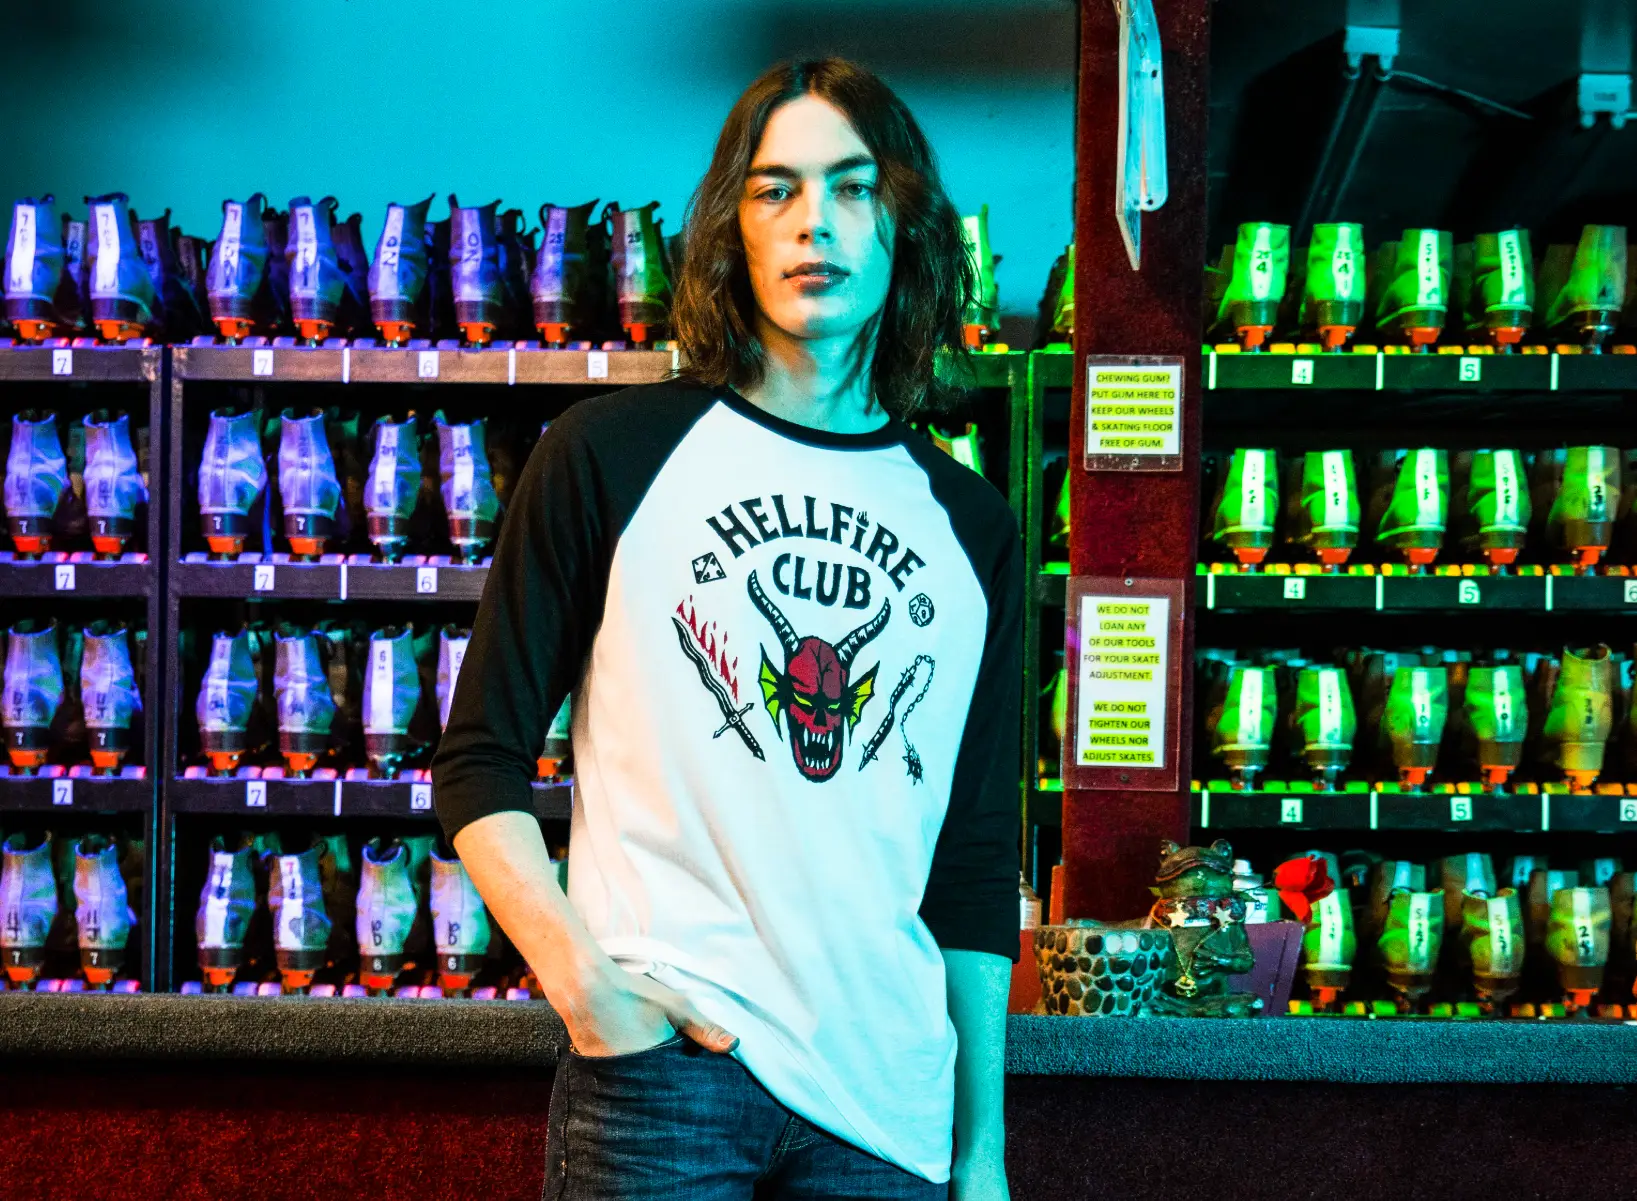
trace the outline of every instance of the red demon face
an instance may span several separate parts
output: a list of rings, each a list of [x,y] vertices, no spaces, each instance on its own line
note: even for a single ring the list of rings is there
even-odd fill
[[[856,683],[850,680],[850,664],[856,653],[885,627],[891,608],[886,600],[878,614],[834,646],[816,636],[800,637],[761,588],[754,571],[747,582],[751,598],[779,636],[786,653],[786,670],[778,672],[764,650],[759,679],[767,709],[777,728],[782,708],[794,761],[804,778],[817,782],[831,778],[838,771],[842,760],[843,731],[856,725],[872,692],[878,665],[872,666]]]

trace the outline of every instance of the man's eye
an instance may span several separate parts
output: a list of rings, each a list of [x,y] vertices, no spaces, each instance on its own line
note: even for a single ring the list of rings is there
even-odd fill
[[[850,181],[842,185],[841,191],[846,195],[859,199],[867,198],[874,193],[874,185],[861,181]]]
[[[789,189],[782,185],[776,185],[767,188],[757,193],[757,199],[763,200],[775,203],[779,203],[789,198]]]

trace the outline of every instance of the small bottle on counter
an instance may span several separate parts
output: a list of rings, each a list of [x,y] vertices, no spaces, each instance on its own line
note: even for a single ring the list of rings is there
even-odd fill
[[[1281,910],[1277,895],[1266,889],[1261,875],[1252,871],[1250,861],[1241,859],[1234,862],[1234,890],[1242,895],[1246,904],[1245,922],[1249,924],[1270,922],[1280,920]]]
[[[1042,924],[1042,901],[1029,884],[1024,874],[1020,871],[1020,886],[1019,890],[1021,909],[1021,929],[1032,929]]]

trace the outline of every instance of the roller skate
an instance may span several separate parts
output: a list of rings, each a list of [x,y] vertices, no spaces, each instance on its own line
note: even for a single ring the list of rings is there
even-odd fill
[[[1413,1013],[1420,1009],[1433,985],[1442,944],[1444,927],[1443,892],[1439,889],[1429,892],[1395,890],[1391,895],[1384,929],[1376,946],[1390,987],[1397,995],[1397,1003],[1400,1013]]]
[[[4,486],[4,499],[8,528],[19,559],[37,560],[51,549],[55,515],[70,485],[67,460],[62,445],[54,411],[23,409],[14,415]]]
[[[1508,574],[1525,542],[1533,508],[1521,453],[1511,449],[1482,449],[1473,453],[1466,495],[1466,517],[1470,533],[1467,540],[1475,544],[1494,574]]]
[[[1224,331],[1231,330],[1244,352],[1261,352],[1275,328],[1278,312],[1285,293],[1290,264],[1289,227],[1261,222],[1240,225],[1235,246],[1223,253],[1222,268],[1227,281],[1216,315],[1215,326]]]
[[[1313,775],[1315,789],[1334,792],[1351,759],[1358,724],[1346,673],[1339,668],[1307,665],[1298,670],[1293,720],[1304,759]]]
[[[224,201],[222,226],[212,252],[207,272],[207,294],[210,317],[227,344],[236,344],[249,335],[265,320],[268,303],[261,296],[268,283],[269,250],[263,213],[264,196],[257,192],[244,202]]]
[[[458,676],[471,635],[471,630],[450,623],[440,629],[436,685],[440,730],[446,728]]]
[[[1499,1014],[1508,1000],[1522,985],[1526,941],[1520,904],[1515,889],[1505,888],[1490,896],[1479,896],[1469,892],[1462,895],[1461,934],[1472,967],[1474,989],[1481,1008],[1486,1014]]]
[[[389,204],[384,225],[369,272],[368,286],[372,321],[388,347],[403,346],[417,334],[429,330],[429,298],[427,291],[430,243],[427,218],[433,197],[411,205]]]
[[[1586,353],[1601,353],[1604,344],[1618,326],[1627,287],[1627,232],[1624,226],[1587,225],[1576,246],[1549,245],[1541,269],[1541,293],[1546,312],[1545,324],[1548,332],[1578,341]]]
[[[1234,663],[1229,665],[1225,691],[1219,705],[1212,705],[1206,719],[1211,735],[1213,753],[1228,769],[1234,790],[1252,790],[1257,777],[1269,764],[1274,726],[1277,718],[1277,692],[1273,668]]]
[[[118,848],[112,838],[92,833],[81,839],[75,847],[74,889],[81,969],[89,988],[105,992],[124,965],[126,949],[136,916],[129,905],[127,884],[121,869]]]
[[[50,934],[58,916],[58,890],[52,862],[53,838],[49,832],[39,834],[13,833],[0,844],[0,964],[11,989],[30,990],[43,972]]]
[[[612,201],[604,210],[603,219],[610,231],[611,254],[620,322],[632,344],[641,347],[660,336],[668,323],[671,298],[671,284],[666,273],[659,226],[653,215],[660,202],[655,201],[636,209],[620,210]]]
[[[983,472],[983,458],[980,438],[976,423],[968,423],[959,429],[951,431],[939,425],[933,424],[928,426],[928,431],[935,446],[963,465],[981,476]]]
[[[202,330],[210,326],[207,273],[207,262],[211,245],[208,240],[189,236],[178,231],[175,236],[175,249],[179,278],[187,294],[189,309]]]
[[[138,536],[137,508],[149,502],[149,494],[132,443],[128,414],[95,409],[83,419],[85,434],[85,500],[93,548],[98,559],[118,559]]]
[[[548,347],[563,347],[573,334],[586,332],[596,323],[603,297],[601,284],[608,257],[607,234],[601,224],[592,225],[592,214],[598,201],[571,207],[543,205],[540,210],[542,241],[530,285],[534,323]]]
[[[1062,552],[1062,557],[1066,557],[1072,522],[1071,481],[1070,473],[1065,471],[1052,517],[1051,531],[1048,540],[1049,544],[1054,550]]]
[[[198,497],[202,532],[212,560],[230,561],[243,552],[252,529],[251,513],[266,487],[267,471],[262,452],[259,413],[227,408],[211,412],[198,477]]]
[[[1400,464],[1390,501],[1378,528],[1378,540],[1400,551],[1414,574],[1427,574],[1441,548],[1448,520],[1449,482],[1447,450],[1423,448],[1407,452]]]
[[[1583,1013],[1591,1009],[1595,995],[1601,990],[1609,957],[1611,914],[1609,891],[1606,887],[1569,887],[1552,892],[1545,937],[1545,952],[1556,964],[1559,985],[1565,994],[1570,1013]]]
[[[103,341],[121,343],[149,336],[158,324],[158,295],[140,251],[135,218],[123,193],[85,199],[91,211],[91,269],[90,304],[92,321]]]
[[[180,230],[171,226],[168,209],[160,218],[137,221],[138,245],[157,299],[155,336],[174,342],[183,342],[206,327],[205,313],[199,308],[199,296],[183,269],[179,255]]]
[[[279,749],[286,763],[286,774],[293,778],[307,778],[326,750],[336,711],[327,673],[319,652],[318,637],[310,631],[282,630],[275,635],[276,650],[274,686],[278,715]]]
[[[1603,768],[1607,741],[1613,727],[1613,700],[1616,677],[1615,664],[1606,645],[1597,644],[1585,649],[1565,648],[1545,721],[1543,741],[1575,793],[1590,793]]]
[[[334,239],[334,215],[338,205],[334,197],[325,197],[315,204],[303,195],[291,201],[289,216],[289,236],[285,248],[291,314],[299,336],[307,345],[317,346],[338,329],[341,303],[348,282],[340,264]]]
[[[547,730],[541,755],[537,764],[539,779],[548,781],[560,779],[567,775],[572,751],[571,739],[572,725],[571,698],[567,696]]]
[[[499,513],[499,502],[493,485],[486,445],[486,418],[464,424],[449,424],[440,410],[433,416],[440,447],[439,461],[442,499],[447,513],[450,539],[454,546],[456,563],[464,564],[478,563],[493,541]]]
[[[454,193],[449,199],[452,226],[449,258],[456,320],[466,344],[480,347],[489,345],[505,322],[500,273],[498,229],[498,201],[479,207],[461,208]]]
[[[1514,228],[1494,233],[1477,233],[1473,245],[1473,268],[1471,284],[1466,296],[1470,326],[1481,330],[1499,353],[1511,353],[1523,339],[1531,326],[1535,302],[1534,265],[1528,230]]]
[[[1300,478],[1290,497],[1288,526],[1292,542],[1311,548],[1328,574],[1340,573],[1357,544],[1360,526],[1360,510],[1353,457],[1349,450],[1307,451],[1302,461]]]
[[[452,851],[442,855],[435,849],[430,858],[430,910],[435,951],[437,955],[439,982],[446,994],[465,995],[483,968],[491,940],[490,920],[482,900],[464,867]]]
[[[1349,892],[1346,888],[1338,888],[1313,904],[1306,918],[1302,946],[1302,964],[1316,1012],[1333,1012],[1341,995],[1348,989],[1355,960],[1357,943]]]
[[[269,208],[262,211],[262,223],[265,242],[268,248],[265,285],[262,295],[267,307],[265,327],[271,334],[292,329],[290,305],[290,274],[287,254],[290,226],[289,213]]]
[[[1368,869],[1363,917],[1365,924],[1364,936],[1373,944],[1378,941],[1385,930],[1393,896],[1401,892],[1424,892],[1427,885],[1427,870],[1425,865],[1405,860],[1384,859]]]
[[[1478,762],[1485,787],[1491,794],[1504,794],[1513,771],[1521,764],[1528,721],[1528,707],[1522,668],[1515,664],[1476,666],[1469,669],[1464,698],[1465,715],[1476,739]]]
[[[57,214],[54,197],[49,194],[39,199],[26,198],[15,203],[5,259],[5,316],[23,342],[36,343],[70,334],[77,322],[64,313],[65,306],[76,314],[79,306],[72,274],[65,273],[65,223]]]
[[[1453,259],[1453,241],[1450,232],[1428,229],[1405,229],[1402,241],[1383,243],[1374,258],[1376,291],[1375,322],[1380,332],[1401,336],[1414,352],[1425,353],[1436,343],[1445,327],[1450,296]]]
[[[123,622],[98,619],[85,628],[80,673],[80,687],[93,767],[98,776],[116,776],[132,745],[132,724],[143,708],[132,664],[126,628]]]
[[[52,620],[25,619],[12,625],[8,632],[3,695],[0,706],[12,772],[31,777],[44,765],[51,749],[51,729],[63,697],[64,685],[56,623]]]
[[[324,412],[314,409],[298,415],[297,410],[287,409],[282,412],[278,458],[279,488],[283,507],[285,532],[294,561],[311,561],[320,557],[334,532],[336,512],[342,496],[326,430]]]
[[[420,701],[420,681],[411,632],[407,626],[388,626],[371,634],[368,649],[369,665],[364,678],[363,691],[365,752],[374,773],[380,779],[395,779],[404,757],[415,750],[409,727]]]
[[[413,965],[406,956],[413,929],[420,920],[420,900],[406,847],[396,839],[373,838],[362,848],[362,865],[356,903],[356,931],[360,954],[360,982],[374,995],[390,990],[401,973]]]
[[[295,855],[272,853],[268,855],[269,881],[268,902],[273,921],[275,956],[285,995],[306,993],[318,971],[325,966],[333,924],[327,909],[325,891],[321,877],[321,860],[327,852],[327,844],[316,837],[305,851]]]
[[[1621,493],[1621,451],[1609,446],[1568,447],[1564,455],[1561,483],[1547,520],[1549,534],[1554,546],[1569,551],[1574,557],[1577,575],[1591,574],[1612,541]]]
[[[1242,571],[1258,571],[1274,541],[1279,486],[1276,453],[1270,449],[1235,449],[1215,509],[1212,538],[1230,549]]]
[[[999,258],[992,253],[987,227],[988,205],[982,205],[977,215],[962,217],[963,236],[975,288],[963,315],[963,342],[969,350],[980,350],[998,331],[998,293],[994,273],[995,265]]]
[[[1320,223],[1313,227],[1311,242],[1307,250],[1305,279],[1299,317],[1301,329],[1314,335],[1327,352],[1337,352],[1345,347],[1362,321],[1366,310],[1366,256],[1362,226],[1352,223]]]
[[[373,451],[364,490],[368,534],[380,562],[395,563],[402,559],[409,540],[410,522],[421,487],[421,453],[415,416],[412,412],[402,422],[386,416],[378,419],[372,430]]]
[[[1448,708],[1448,681],[1445,667],[1406,666],[1394,672],[1386,700],[1383,724],[1402,791],[1419,793],[1425,791],[1427,778],[1436,766],[1438,750],[1443,737]]]
[[[229,992],[243,961],[246,935],[256,907],[256,885],[252,870],[252,844],[249,836],[228,837],[216,834],[211,841],[209,874],[200,894],[195,925],[201,975],[207,992],[222,993]]]
[[[369,285],[369,263],[362,233],[362,215],[355,212],[344,221],[334,223],[331,230],[332,241],[335,248],[337,266],[343,281],[341,298],[338,306],[335,333],[349,337],[371,329],[371,315]]]
[[[221,777],[233,775],[246,751],[250,749],[250,725],[257,698],[258,684],[249,630],[241,629],[235,633],[218,632],[213,636],[210,658],[201,683],[195,707],[202,749],[209,760],[211,775]]]

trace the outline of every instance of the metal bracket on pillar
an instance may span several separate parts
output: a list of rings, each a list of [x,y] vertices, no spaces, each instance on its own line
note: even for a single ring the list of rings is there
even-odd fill
[[[1587,0],[1583,8],[1577,95],[1580,125],[1588,130],[1595,125],[1599,116],[1607,116],[1612,129],[1621,129],[1630,115],[1632,94],[1633,0]]]
[[[1151,0],[1113,0],[1120,20],[1120,82],[1115,213],[1133,271],[1141,268],[1141,213],[1159,209],[1168,198],[1164,91],[1158,26]]]

